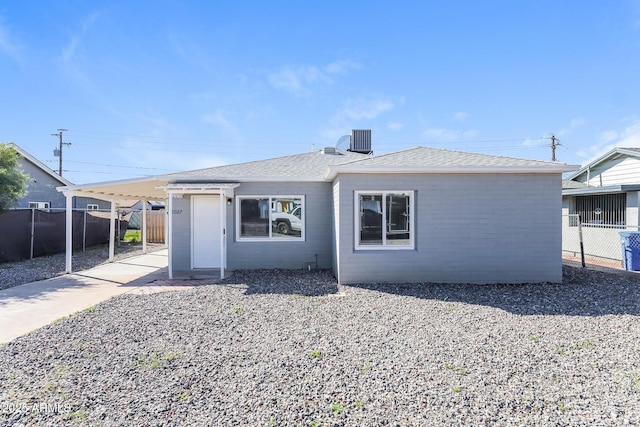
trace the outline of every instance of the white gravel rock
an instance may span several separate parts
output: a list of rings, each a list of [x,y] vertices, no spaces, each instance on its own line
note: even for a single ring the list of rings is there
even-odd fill
[[[220,284],[204,281],[196,289],[147,295],[122,295],[0,347],[0,424],[159,425],[347,425],[416,425],[546,425],[640,425],[640,284],[633,278],[566,267],[563,285],[451,285],[435,284],[338,286],[329,271],[266,271],[238,272]],[[33,410],[33,406],[44,404],[53,410]]]

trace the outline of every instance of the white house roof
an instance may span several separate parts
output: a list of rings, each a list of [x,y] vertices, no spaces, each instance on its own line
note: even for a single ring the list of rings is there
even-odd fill
[[[640,158],[640,148],[630,147],[615,147],[615,148],[587,164],[576,171],[567,177],[568,180],[572,180],[587,172],[589,170],[600,164],[613,159],[622,155]]]
[[[13,148],[18,154],[31,163],[56,180],[62,185],[73,185],[73,183],[61,176],[56,173],[50,168],[33,156],[16,144],[11,142],[7,143],[6,142],[6,146]]]
[[[563,163],[532,160],[500,156],[423,147],[414,148],[331,166],[326,178],[332,179],[339,173],[559,173],[577,170],[579,165],[570,165]]]

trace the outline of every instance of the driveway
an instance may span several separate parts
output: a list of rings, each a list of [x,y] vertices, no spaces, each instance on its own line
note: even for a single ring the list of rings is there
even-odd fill
[[[4,343],[48,324],[55,320],[92,306],[114,296],[129,292],[138,293],[150,293],[169,289],[167,278],[168,253],[165,249],[159,251],[99,266],[88,270],[13,287],[0,291],[0,343]],[[156,285],[156,280],[164,280]]]

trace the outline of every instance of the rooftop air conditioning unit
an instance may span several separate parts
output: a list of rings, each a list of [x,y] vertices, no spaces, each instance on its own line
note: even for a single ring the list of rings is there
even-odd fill
[[[361,153],[366,154],[372,154],[371,143],[371,129],[365,130],[351,130],[350,146],[349,151]]]

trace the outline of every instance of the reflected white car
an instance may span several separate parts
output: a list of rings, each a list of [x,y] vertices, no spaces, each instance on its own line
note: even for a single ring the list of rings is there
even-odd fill
[[[301,211],[301,207],[296,207],[291,213],[277,212],[272,212],[271,216],[273,228],[277,233],[285,235],[296,234],[300,234],[302,229]]]

